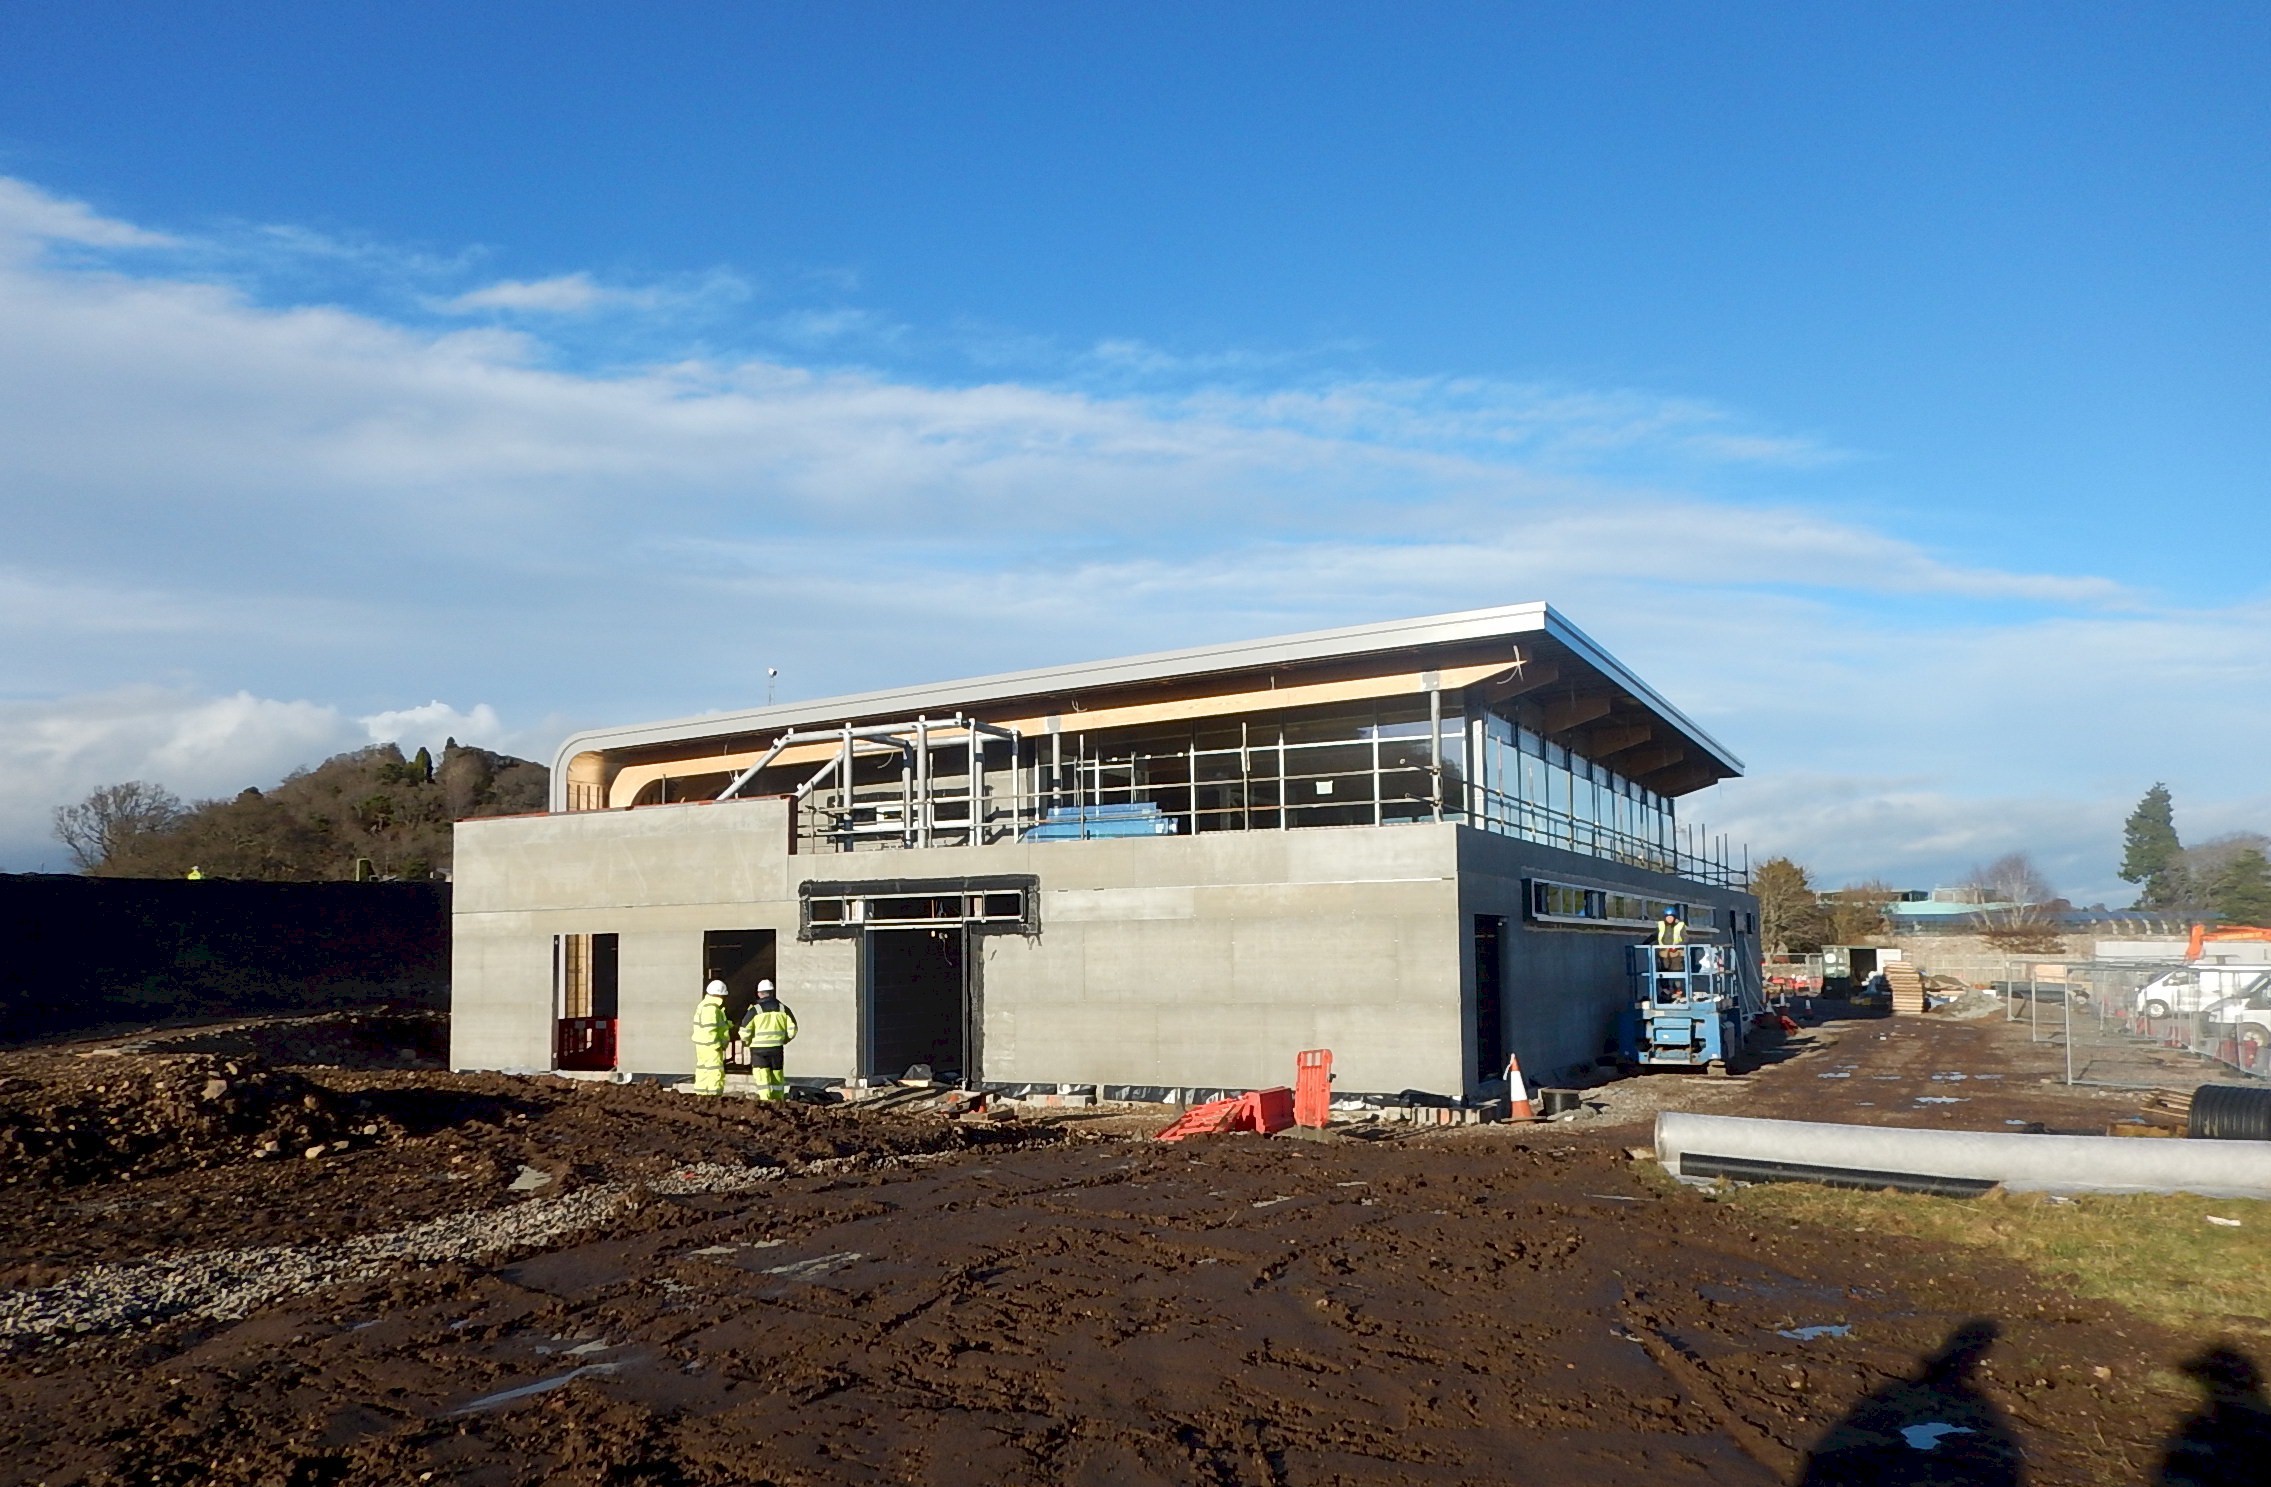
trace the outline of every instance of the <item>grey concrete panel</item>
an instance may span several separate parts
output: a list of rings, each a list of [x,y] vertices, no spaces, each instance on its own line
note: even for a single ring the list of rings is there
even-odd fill
[[[620,933],[618,966],[619,986],[618,1067],[628,1072],[690,1077],[694,1066],[691,1032],[692,1017],[703,985],[700,932],[650,929]]]
[[[454,835],[454,907],[458,916],[517,910],[560,910],[776,900],[793,895],[786,876],[788,819],[786,803],[775,798],[744,801],[458,822]]]
[[[454,1069],[545,1070],[553,1063],[554,1003],[551,939],[546,936],[525,933],[502,937],[468,935],[461,920],[453,928],[450,1018],[450,1065]]]

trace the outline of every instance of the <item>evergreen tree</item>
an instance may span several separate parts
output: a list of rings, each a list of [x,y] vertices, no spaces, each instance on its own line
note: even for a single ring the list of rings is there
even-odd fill
[[[2215,878],[2210,891],[2210,903],[2216,914],[2226,923],[2256,926],[2271,926],[2271,862],[2261,850],[2251,848],[2237,853]]]
[[[2119,875],[2126,881],[2143,885],[2136,906],[2141,909],[2170,909],[2182,907],[2191,896],[2182,860],[2183,849],[2173,823],[2173,809],[2170,793],[2164,783],[2157,783],[2148,790],[2125,824],[2125,852]]]

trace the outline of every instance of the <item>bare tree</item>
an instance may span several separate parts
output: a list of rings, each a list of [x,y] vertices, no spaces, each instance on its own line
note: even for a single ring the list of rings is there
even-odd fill
[[[1776,856],[1757,865],[1752,871],[1751,888],[1758,900],[1762,946],[1770,952],[1809,954],[1819,950],[1826,922],[1805,869],[1786,856]]]
[[[1882,880],[1871,879],[1822,894],[1820,904],[1824,919],[1823,939],[1830,944],[1859,944],[1888,933],[1890,928],[1884,906],[1897,897],[1896,891]]]
[[[56,808],[53,819],[55,836],[68,848],[82,871],[92,872],[140,837],[167,830],[179,823],[184,813],[183,803],[166,789],[139,780],[98,788],[78,803]]]
[[[2026,852],[2015,852],[1973,869],[1963,885],[1971,890],[1988,938],[2018,950],[2050,951],[2058,947],[2057,918],[2067,905]]]

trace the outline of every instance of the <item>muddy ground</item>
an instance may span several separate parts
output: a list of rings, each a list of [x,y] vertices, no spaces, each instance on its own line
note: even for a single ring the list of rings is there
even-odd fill
[[[1629,1155],[1661,1106],[1996,1129],[2098,1130],[2136,1100],[2044,1085],[2048,1056],[1996,1022],[1829,1019],[1748,1078],[1619,1081],[1575,1121],[1359,1137],[1140,1140],[1156,1116],[972,1122],[686,1099],[655,1088],[441,1073],[429,1022],[309,1018],[0,1055],[0,1395],[0,1483],[816,1483],[2009,1482],[2147,1482],[2189,1402],[2169,1373],[2205,1339],[2173,1335],[1977,1254],[1879,1245],[1863,1234],[1757,1223]]]

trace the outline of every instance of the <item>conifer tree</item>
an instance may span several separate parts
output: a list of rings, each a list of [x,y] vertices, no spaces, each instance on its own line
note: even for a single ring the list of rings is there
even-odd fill
[[[2210,891],[2210,903],[2217,915],[2226,923],[2255,926],[2271,926],[2271,860],[2259,849],[2250,848],[2237,853],[2217,875]]]
[[[2158,782],[2149,789],[2125,823],[2125,852],[2119,875],[2125,880],[2143,885],[2136,906],[2141,909],[2172,909],[2182,907],[2191,896],[2183,862],[2183,848],[2173,823],[2173,805],[2166,785]]]

